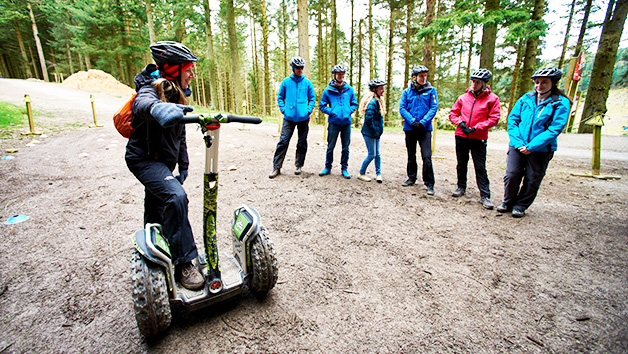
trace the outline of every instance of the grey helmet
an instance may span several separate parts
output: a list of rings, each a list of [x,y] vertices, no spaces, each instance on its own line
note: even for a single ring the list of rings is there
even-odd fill
[[[368,85],[370,90],[373,90],[378,87],[381,86],[387,85],[387,82],[384,81],[379,79],[375,79],[370,81],[369,81]]]
[[[411,75],[414,76],[420,73],[425,72],[429,72],[429,68],[423,65],[418,65],[412,69]]]
[[[536,71],[531,77],[533,80],[540,77],[546,77],[551,79],[554,83],[558,82],[561,78],[562,76],[562,72],[560,69],[553,67],[546,67]]]
[[[474,79],[479,80],[486,82],[487,82],[492,78],[492,74],[488,69],[480,68],[472,73],[470,77],[470,79]]]
[[[184,45],[180,43],[172,41],[159,41],[150,45],[151,54],[156,64],[161,67],[165,64],[173,65],[197,61],[200,59],[192,53],[191,50]]]
[[[346,70],[344,66],[337,64],[339,65],[335,65],[332,69],[332,74],[338,73],[343,72],[341,73],[346,73]]]
[[[295,67],[305,67],[305,63],[304,59],[299,56],[295,56],[297,57],[293,57],[290,61],[290,64],[294,70]]]

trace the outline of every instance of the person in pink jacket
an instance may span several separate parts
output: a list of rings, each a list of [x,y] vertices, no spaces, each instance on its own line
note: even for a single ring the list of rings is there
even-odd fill
[[[465,194],[467,181],[467,168],[470,152],[473,159],[477,184],[480,191],[480,201],[484,208],[491,210],[494,206],[490,200],[490,185],[486,169],[487,140],[489,129],[497,124],[500,118],[500,104],[499,97],[493,93],[487,83],[492,78],[492,73],[486,69],[480,69],[472,73],[470,78],[472,85],[468,88],[466,93],[460,96],[454,104],[450,112],[449,118],[452,123],[458,126],[455,133],[457,164],[457,188],[453,193],[453,197],[459,197]]]

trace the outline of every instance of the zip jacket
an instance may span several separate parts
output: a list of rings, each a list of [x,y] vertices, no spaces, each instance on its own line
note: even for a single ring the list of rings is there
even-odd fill
[[[180,170],[187,170],[189,165],[187,150],[185,125],[180,124],[166,128],[162,127],[150,113],[154,104],[162,102],[151,84],[154,80],[160,77],[155,64],[149,64],[134,78],[137,94],[132,107],[133,118],[131,125],[135,130],[131,135],[127,144],[125,157],[127,161],[142,161],[149,160],[162,162],[172,171],[177,163]]]
[[[410,87],[403,91],[400,101],[400,106],[399,111],[405,122],[404,123],[403,131],[422,130],[432,131],[432,121],[436,114],[438,109],[438,99],[436,89],[428,82],[421,88],[416,87],[413,82]],[[415,121],[419,121],[423,127],[412,127],[411,124]]]
[[[358,107],[358,103],[353,88],[345,83],[340,87],[331,84],[334,82],[333,80],[323,92],[319,104],[320,111],[328,115],[328,122],[331,124],[341,125],[352,124],[352,115]]]
[[[452,108],[449,115],[450,121],[457,126],[455,135],[467,138],[485,140],[488,138],[488,133],[490,128],[498,124],[500,117],[500,104],[499,97],[491,91],[489,85],[476,98],[470,86],[465,93],[457,99]],[[468,135],[463,133],[459,125],[463,121],[468,128],[474,128],[477,130]]]
[[[279,108],[285,119],[289,121],[298,122],[308,120],[315,106],[315,95],[313,86],[310,80],[303,76],[297,77],[293,74],[283,80],[280,86],[277,100]]]
[[[383,132],[383,118],[381,114],[379,101],[374,97],[369,103],[366,109],[364,116],[364,123],[361,129],[362,135],[372,138],[380,138]]]
[[[557,150],[557,138],[567,123],[570,110],[570,102],[566,97],[558,95],[553,95],[537,105],[536,91],[532,91],[524,95],[517,101],[508,118],[508,132],[510,139],[510,146],[517,148],[524,146],[531,152],[541,151],[546,152]]]

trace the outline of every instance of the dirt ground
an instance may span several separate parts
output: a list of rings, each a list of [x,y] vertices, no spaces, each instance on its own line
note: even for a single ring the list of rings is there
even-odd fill
[[[302,176],[293,175],[294,138],[280,177],[269,180],[278,126],[269,123],[243,128],[240,124],[223,125],[221,139],[218,239],[221,251],[230,252],[229,224],[232,210],[243,202],[257,209],[275,244],[279,265],[279,282],[264,300],[243,297],[186,315],[176,315],[170,330],[157,340],[148,341],[138,333],[132,309],[129,264],[132,248],[131,233],[142,227],[143,189],[124,165],[125,140],[114,129],[109,118],[127,97],[94,92],[101,128],[86,128],[91,121],[89,92],[37,82],[0,79],[0,100],[21,105],[24,93],[30,93],[34,108],[40,112],[35,124],[49,136],[33,146],[25,146],[33,138],[13,137],[0,141],[1,149],[19,148],[14,160],[0,160],[0,222],[18,213],[31,217],[23,223],[0,226],[0,353],[146,353],[584,353],[626,353],[628,347],[628,137],[603,136],[603,173],[621,175],[621,180],[602,180],[570,176],[570,172],[590,172],[591,135],[562,135],[537,199],[522,220],[482,209],[470,164],[468,194],[458,200],[450,196],[456,185],[453,132],[438,132],[435,154],[436,196],[427,196],[422,185],[404,188],[406,158],[403,132],[385,132],[381,145],[384,183],[365,183],[355,178],[366,151],[359,129],[353,131],[349,171],[355,176],[347,181],[340,176],[337,162],[331,176],[317,176],[324,163],[323,128],[311,126],[308,153]],[[201,245],[203,146],[200,131],[188,126],[190,176],[185,183],[197,245]],[[491,132],[487,164],[495,204],[501,203],[507,136],[504,132]]]

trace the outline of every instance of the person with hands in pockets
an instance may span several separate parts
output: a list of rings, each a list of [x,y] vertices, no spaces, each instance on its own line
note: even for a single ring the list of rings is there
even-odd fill
[[[386,113],[386,107],[383,95],[384,93],[384,87],[387,83],[379,79],[375,79],[368,82],[369,92],[362,99],[359,107],[359,111],[364,117],[364,123],[361,130],[367,148],[368,154],[363,162],[357,179],[367,182],[371,182],[371,178],[366,175],[366,171],[371,161],[374,161],[376,176],[375,180],[379,183],[383,182],[381,174],[381,166],[380,139],[384,129],[384,123],[383,118]]]
[[[308,147],[307,143],[307,139],[309,128],[309,119],[315,105],[315,95],[313,86],[310,80],[303,76],[303,71],[305,66],[305,62],[303,58],[297,56],[291,59],[290,63],[293,73],[282,81],[278,93],[277,102],[280,110],[284,117],[279,141],[277,145],[273,160],[273,170],[269,176],[271,179],[277,177],[280,173],[291,138],[296,127],[298,131],[298,139],[296,148],[295,167],[295,175],[301,175]]]
[[[405,187],[414,185],[417,179],[417,173],[418,167],[416,159],[416,153],[417,141],[420,147],[422,159],[422,174],[423,182],[427,188],[427,195],[433,195],[435,181],[432,160],[431,142],[432,126],[432,121],[436,114],[438,109],[438,99],[436,90],[427,80],[429,69],[423,65],[419,65],[411,70],[412,80],[410,86],[402,94],[399,111],[404,120],[404,125],[403,130],[405,134],[405,138],[408,157],[407,168],[407,173],[408,179],[401,185]]]
[[[332,80],[323,92],[319,104],[319,110],[328,116],[327,148],[325,166],[318,176],[324,176],[331,173],[333,158],[333,151],[337,141],[338,135],[340,135],[342,148],[340,165],[342,174],[344,178],[348,179],[352,178],[348,171],[349,148],[351,137],[351,132],[352,114],[358,108],[358,103],[353,88],[344,81],[346,70],[342,65],[335,65],[332,69]]]
[[[506,172],[504,179],[504,198],[502,204],[496,210],[501,213],[512,212],[512,216],[519,218],[524,216],[526,211],[535,199],[549,164],[557,147],[557,137],[563,130],[569,117],[571,101],[557,85],[563,73],[558,69],[553,67],[546,67],[536,71],[531,77],[534,82],[534,91],[524,94],[515,104],[508,118],[508,133],[510,141],[508,150]]]
[[[471,85],[466,92],[457,99],[450,112],[449,119],[453,124],[458,126],[455,132],[455,142],[457,162],[457,189],[451,194],[455,197],[460,197],[465,194],[467,183],[467,169],[470,152],[473,160],[477,185],[480,192],[480,201],[485,209],[493,210],[494,207],[490,199],[490,184],[486,168],[487,142],[489,129],[498,124],[500,117],[500,104],[499,97],[492,92],[488,82],[493,75],[488,69],[480,69],[473,72],[470,77]]]
[[[125,160],[129,169],[145,187],[144,214],[144,223],[158,223],[162,225],[165,236],[168,240],[178,278],[182,285],[189,289],[200,289],[204,283],[203,277],[192,261],[199,256],[188,217],[188,198],[182,186],[188,174],[189,161],[187,151],[185,125],[179,124],[186,112],[190,112],[194,109],[188,105],[187,98],[191,93],[189,85],[194,76],[194,62],[199,59],[186,46],[169,40],[150,44],[151,54],[156,64],[149,64],[134,78],[137,93],[132,108],[133,117],[131,125],[134,129],[127,144]],[[172,172],[177,165],[179,174],[174,177]]]

